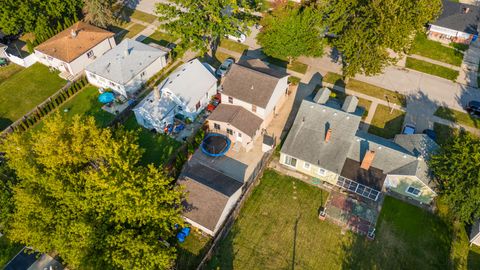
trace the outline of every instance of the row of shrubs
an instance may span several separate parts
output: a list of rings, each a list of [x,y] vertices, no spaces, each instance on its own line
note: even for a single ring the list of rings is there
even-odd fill
[[[13,131],[25,131],[34,125],[44,117],[54,110],[76,93],[88,84],[86,77],[82,77],[82,78],[72,83],[62,91],[57,93],[56,95],[49,98],[48,101],[37,107],[34,111],[29,114],[24,116],[20,123],[13,127]]]
[[[205,136],[205,130],[202,126],[197,132],[192,140],[187,141],[187,143],[178,150],[173,166],[174,170],[174,175],[176,179],[179,175],[183,166],[188,160],[189,158],[201,144]]]

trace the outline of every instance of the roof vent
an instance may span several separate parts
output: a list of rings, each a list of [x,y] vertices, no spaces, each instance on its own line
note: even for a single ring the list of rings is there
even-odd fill
[[[344,111],[348,113],[352,113],[355,112],[359,101],[357,97],[353,96],[347,96],[343,104],[342,109]]]
[[[73,29],[72,28],[70,33],[72,38],[75,38],[77,35],[77,31]]]
[[[321,88],[317,93],[314,98],[313,101],[319,104],[325,104],[328,100],[331,93],[331,91],[327,88]]]

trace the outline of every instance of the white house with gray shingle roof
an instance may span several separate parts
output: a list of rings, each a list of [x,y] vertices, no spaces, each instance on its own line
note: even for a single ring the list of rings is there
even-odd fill
[[[431,153],[439,146],[424,134],[404,135],[397,135],[394,141],[388,140],[359,130],[362,111],[356,108],[355,97],[348,98],[343,106],[337,102],[323,98],[329,93],[329,89],[321,89],[313,100],[304,100],[300,107],[293,125],[281,149],[280,163],[291,169],[295,170],[329,184],[354,193],[368,199],[376,201],[383,191],[387,190],[412,199],[420,203],[429,204],[436,195],[434,187],[426,161]]]
[[[85,69],[88,81],[93,85],[107,89],[111,89],[117,93],[126,97],[133,96],[136,91],[150,78],[166,66],[167,62],[167,52],[161,50],[131,39],[125,39],[120,44],[96,59],[96,61],[89,65]]]

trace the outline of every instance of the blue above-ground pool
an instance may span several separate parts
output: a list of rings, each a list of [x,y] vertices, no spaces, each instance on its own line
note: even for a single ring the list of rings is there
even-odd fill
[[[98,101],[104,104],[109,103],[115,100],[115,95],[111,92],[105,92],[101,94],[100,94],[98,98]]]
[[[201,144],[201,148],[202,152],[208,156],[213,157],[219,157],[225,155],[228,150],[229,150],[231,142],[229,138],[226,136],[221,134],[215,133],[209,133],[204,139]]]

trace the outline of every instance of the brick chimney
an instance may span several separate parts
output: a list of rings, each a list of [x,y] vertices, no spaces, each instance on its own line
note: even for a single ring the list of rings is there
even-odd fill
[[[375,156],[375,151],[368,150],[370,151],[367,151],[363,159],[361,164],[361,168],[367,170],[369,169],[372,163]]]
[[[324,140],[326,143],[329,142],[330,138],[331,138],[332,130],[333,129],[329,128],[326,133],[325,136],[325,140]]]

